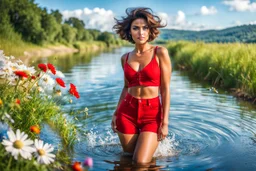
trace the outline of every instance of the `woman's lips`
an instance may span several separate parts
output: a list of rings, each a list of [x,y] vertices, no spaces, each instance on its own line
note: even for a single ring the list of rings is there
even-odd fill
[[[137,39],[141,40],[145,39],[145,37],[140,37]]]

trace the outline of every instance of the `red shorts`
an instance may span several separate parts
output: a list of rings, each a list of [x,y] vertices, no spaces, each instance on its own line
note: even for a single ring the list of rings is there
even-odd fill
[[[157,133],[161,122],[162,114],[162,109],[160,100],[159,96],[154,98],[148,99],[138,99],[127,93],[125,97],[120,104],[120,105],[117,111],[116,122],[117,130],[122,133],[125,134],[137,134],[141,132],[153,132]]]

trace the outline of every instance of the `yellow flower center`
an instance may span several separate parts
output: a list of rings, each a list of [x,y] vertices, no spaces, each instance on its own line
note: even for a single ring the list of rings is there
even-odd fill
[[[14,66],[13,66],[10,68],[14,71],[18,68]]]
[[[45,155],[45,151],[43,149],[39,149],[38,152],[39,155],[41,156]]]
[[[21,149],[24,145],[22,141],[18,140],[17,140],[13,143],[13,147],[17,149]]]

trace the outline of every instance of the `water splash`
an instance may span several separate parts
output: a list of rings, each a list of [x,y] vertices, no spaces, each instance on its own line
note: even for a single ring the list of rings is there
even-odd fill
[[[164,140],[160,142],[156,151],[154,154],[154,157],[161,157],[174,156],[178,154],[178,150],[177,152],[176,148],[179,144],[175,139],[175,134],[171,135],[170,136],[165,138]]]
[[[90,148],[86,148],[89,149],[95,148],[93,151],[94,154],[97,153],[96,155],[100,155],[109,153],[113,154],[114,153],[118,154],[123,153],[122,150],[120,142],[118,137],[117,134],[111,133],[113,132],[109,130],[107,131],[102,131],[107,133],[103,134],[105,133],[99,133],[99,131],[93,131],[99,129],[95,128],[91,129],[86,135],[87,141],[86,145]],[[172,134],[164,140],[160,142],[158,147],[155,153],[154,152],[154,157],[161,157],[174,156],[178,154],[178,152],[176,148],[179,144],[175,139],[175,134]]]

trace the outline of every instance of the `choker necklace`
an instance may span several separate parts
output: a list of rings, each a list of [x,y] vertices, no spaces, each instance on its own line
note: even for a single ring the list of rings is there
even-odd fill
[[[144,51],[140,52],[136,52],[136,54],[142,54],[148,51],[153,49],[151,46],[150,48]]]

